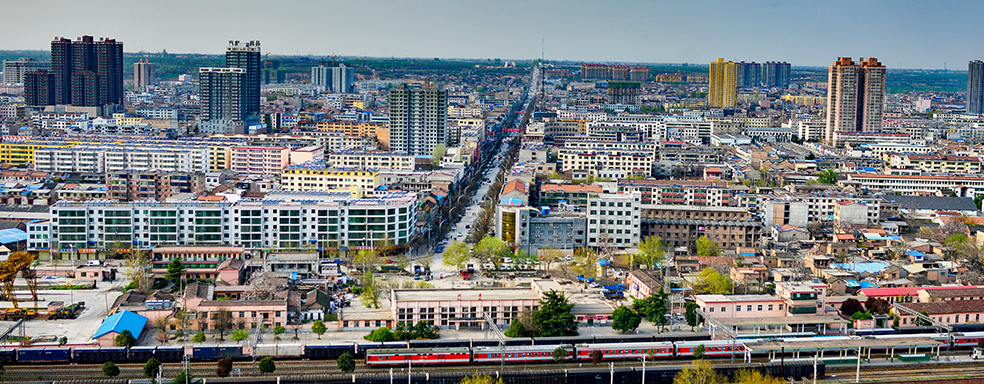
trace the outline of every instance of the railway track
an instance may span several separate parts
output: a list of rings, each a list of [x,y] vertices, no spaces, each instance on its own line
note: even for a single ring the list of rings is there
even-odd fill
[[[984,377],[983,363],[975,362],[955,362],[947,364],[928,364],[897,366],[874,366],[861,364],[860,377],[861,381],[899,381],[903,379],[915,379],[949,377]],[[853,365],[831,366],[826,366],[827,381],[840,382],[853,382],[857,373],[857,366]]]

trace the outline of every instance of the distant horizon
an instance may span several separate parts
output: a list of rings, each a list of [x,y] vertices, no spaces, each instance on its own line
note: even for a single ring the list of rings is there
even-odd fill
[[[964,0],[941,2],[901,0],[786,2],[776,0],[661,2],[630,0],[615,3],[597,0],[570,2],[557,0],[484,2],[471,0],[370,0],[357,2],[340,0],[299,0],[272,2],[259,0],[138,2],[115,0],[92,0],[83,3],[67,0],[50,0],[41,2],[11,1],[3,6],[7,18],[0,25],[0,35],[7,36],[0,49],[21,50],[47,49],[53,37],[104,36],[116,39],[135,52],[180,52],[220,54],[230,40],[260,40],[262,50],[280,56],[329,56],[343,52],[374,58],[502,58],[510,61],[543,59],[574,62],[683,63],[705,65],[719,58],[735,61],[783,61],[807,68],[828,66],[839,57],[875,57],[891,69],[932,70],[966,67],[967,62],[984,58],[984,46],[974,43],[984,32],[979,16],[984,13],[984,2]]]
[[[633,62],[611,61],[592,61],[562,60],[545,60],[546,63],[563,63],[567,64],[592,63],[612,65],[617,64],[653,66],[686,66],[709,67],[709,63],[673,62]],[[350,59],[409,60],[433,60],[435,57],[389,56],[385,57],[375,56],[335,55],[340,60]],[[521,62],[525,63],[534,62],[540,59],[520,59],[510,58],[506,59],[494,58],[436,57],[441,60],[472,62],[481,62],[498,59],[504,62]],[[888,71],[942,71],[958,73],[962,72],[966,73],[968,69],[936,68],[894,68],[886,66]],[[299,55],[271,54],[270,58],[297,58],[328,59],[330,56],[303,54]],[[225,51],[218,53],[182,52],[166,52],[167,55],[189,55],[212,56],[223,56]],[[45,53],[50,54],[50,50],[30,50],[26,49],[14,50],[0,50],[0,54],[8,54],[18,52]],[[157,52],[145,51],[124,51],[124,55],[158,55],[165,53],[162,51]],[[790,63],[792,68],[811,69],[827,69],[827,66],[817,66],[797,65]],[[754,61],[760,64],[764,62]]]

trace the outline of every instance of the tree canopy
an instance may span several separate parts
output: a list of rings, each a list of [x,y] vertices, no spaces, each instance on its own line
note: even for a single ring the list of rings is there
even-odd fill
[[[380,327],[368,334],[363,338],[370,341],[377,342],[396,341],[397,339],[396,335],[387,327]]]
[[[355,363],[354,358],[351,353],[346,352],[339,356],[336,363],[339,370],[343,372],[348,373],[354,371],[355,367]]]
[[[538,336],[542,337],[557,336],[572,336],[577,335],[577,325],[571,311],[573,307],[563,295],[552,290],[544,293],[544,297],[540,302],[540,309],[530,314],[525,314],[519,319],[514,319],[509,329],[504,334],[509,337],[527,337]]]
[[[838,174],[831,168],[828,168],[821,171],[818,175],[818,182],[822,184],[836,184]]]
[[[454,271],[461,271],[470,258],[469,253],[470,249],[468,245],[455,239],[445,249],[443,255],[443,264],[450,267],[454,268]]]
[[[721,252],[720,245],[715,241],[710,239],[705,236],[702,236],[697,239],[695,247],[698,256],[719,256]]]
[[[712,294],[730,294],[733,290],[733,281],[727,276],[723,275],[713,268],[707,267],[702,270],[698,275],[697,290],[703,293]]]
[[[634,331],[641,324],[641,317],[639,314],[628,307],[624,306],[620,306],[613,311],[612,316],[613,321],[611,329],[625,333]]]
[[[662,324],[666,322],[665,316],[668,312],[668,297],[662,288],[643,299],[634,299],[632,305],[633,309],[650,322],[656,324]]]
[[[130,347],[134,345],[136,341],[132,333],[128,330],[123,330],[116,336],[114,342],[116,346],[123,347]]]
[[[641,241],[638,247],[639,251],[638,253],[634,255],[635,262],[652,268],[656,264],[662,265],[665,260],[665,253],[666,245],[659,236],[648,236]]]

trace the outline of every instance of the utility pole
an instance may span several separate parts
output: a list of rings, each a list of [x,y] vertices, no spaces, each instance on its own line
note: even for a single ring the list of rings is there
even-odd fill
[[[856,380],[855,382],[858,383],[860,382],[860,368],[861,356],[862,347],[859,346],[857,352],[858,356],[857,357]]]
[[[614,362],[611,362],[609,363],[610,367],[610,384],[614,384]]]
[[[642,359],[643,364],[642,367],[642,384],[645,384],[646,380],[646,356],[644,355]]]

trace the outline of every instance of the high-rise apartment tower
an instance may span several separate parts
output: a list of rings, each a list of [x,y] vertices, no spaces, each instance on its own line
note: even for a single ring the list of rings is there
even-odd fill
[[[709,84],[709,92],[708,99],[710,107],[728,108],[736,106],[738,83],[738,65],[731,61],[725,62],[723,58],[719,58],[716,62],[711,62],[709,76],[708,80]]]
[[[829,67],[828,80],[827,113],[825,138],[828,142],[833,143],[837,132],[880,132],[882,125],[882,115],[885,93],[885,82],[886,68],[875,58],[861,59],[859,63],[855,63],[848,57],[841,57]]]
[[[431,155],[435,146],[446,142],[446,128],[448,101],[447,91],[439,89],[436,85],[418,89],[410,88],[405,83],[391,89],[388,95],[390,134],[390,148],[394,151],[407,153],[413,155]]]
[[[968,70],[968,81],[966,97],[966,110],[968,114],[984,114],[984,61],[979,60],[969,61]]]

